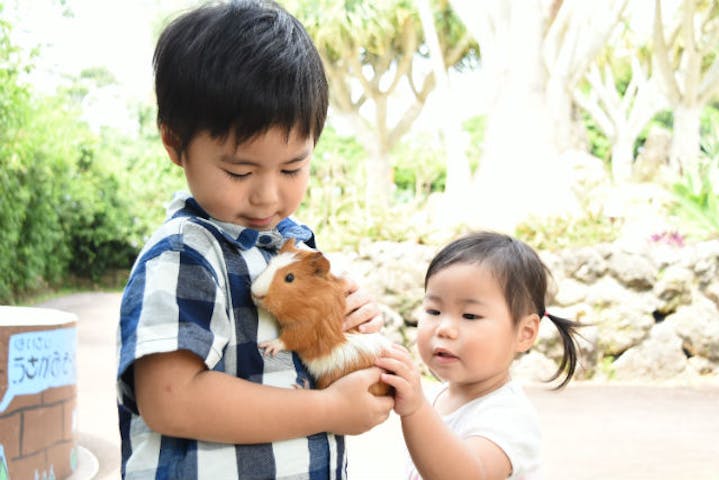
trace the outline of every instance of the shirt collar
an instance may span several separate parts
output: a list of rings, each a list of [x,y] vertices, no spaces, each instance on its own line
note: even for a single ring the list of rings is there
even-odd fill
[[[255,246],[266,249],[278,249],[287,238],[293,238],[297,241],[306,243],[309,247],[314,247],[314,235],[308,227],[297,223],[289,218],[285,218],[273,229],[260,231],[227,222],[223,222],[215,219],[202,209],[195,199],[185,192],[176,194],[167,209],[168,218],[185,217],[191,217],[212,228],[229,242],[243,250],[247,250]]]

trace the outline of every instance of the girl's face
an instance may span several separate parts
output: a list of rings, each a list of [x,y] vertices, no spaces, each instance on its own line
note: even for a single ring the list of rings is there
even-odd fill
[[[179,157],[164,134],[163,140],[172,161],[184,169],[187,182],[193,196],[203,209],[215,219],[258,230],[268,230],[274,228],[280,221],[294,213],[303,199],[309,180],[310,162],[314,147],[313,138],[297,136],[297,130],[292,130],[288,139],[283,129],[275,127],[236,146],[232,133],[224,140],[211,137],[208,132],[200,132],[192,140],[183,154]]]
[[[515,326],[500,286],[488,269],[479,264],[454,264],[439,271],[429,278],[418,330],[417,342],[422,359],[433,373],[450,384],[450,388],[456,387],[477,396],[496,389],[509,379],[509,368],[516,354],[530,348],[536,337],[539,319],[536,314],[526,316]]]

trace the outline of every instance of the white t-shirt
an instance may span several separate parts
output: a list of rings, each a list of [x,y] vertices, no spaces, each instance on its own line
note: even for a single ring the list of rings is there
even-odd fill
[[[463,438],[474,436],[480,436],[490,440],[501,448],[510,460],[512,468],[511,480],[541,480],[540,462],[541,435],[537,413],[519,384],[512,381],[483,397],[475,399],[447,415],[442,416],[444,422],[458,437]],[[421,478],[413,465],[410,470],[409,479],[413,480]],[[446,389],[445,385],[434,398],[436,398]]]

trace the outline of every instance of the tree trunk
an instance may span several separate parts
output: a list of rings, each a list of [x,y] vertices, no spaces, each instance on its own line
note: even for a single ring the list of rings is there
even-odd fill
[[[395,187],[393,179],[393,171],[391,165],[391,159],[388,150],[384,147],[378,138],[375,141],[364,145],[368,152],[368,157],[365,165],[366,183],[366,206],[371,211],[374,209],[383,209],[388,207]]]
[[[430,52],[430,59],[436,82],[433,106],[440,138],[446,157],[446,181],[444,195],[443,216],[437,220],[446,225],[453,225],[468,221],[466,203],[470,195],[470,169],[462,138],[462,128],[459,120],[454,112],[457,99],[452,93],[449,78],[435,27],[429,0],[416,0],[419,11],[426,42]]]
[[[672,143],[670,153],[670,167],[682,175],[698,175],[698,162],[700,151],[700,121],[701,107],[698,105],[689,105],[685,103],[681,103],[674,108],[674,122]]]
[[[632,176],[633,160],[633,142],[635,137],[634,132],[626,132],[630,134],[619,134],[612,144],[611,162],[612,174],[615,184],[621,184],[630,181]],[[620,132],[625,131],[620,125],[616,128]]]
[[[543,218],[577,212],[577,202],[571,190],[570,166],[561,162],[555,142],[556,120],[547,104],[547,82],[541,53],[542,43],[542,20],[541,1],[523,1],[505,5],[504,24],[499,26],[493,42],[480,46],[496,64],[488,67],[496,82],[495,100],[488,113],[484,149],[475,181],[475,222],[481,226],[512,233],[518,224],[532,217]]]
[[[547,82],[546,95],[547,108],[551,115],[552,128],[554,136],[553,143],[559,152],[563,152],[571,149],[575,147],[577,143],[572,117],[572,94],[566,89],[569,82],[566,78],[560,77],[557,75],[550,75]]]

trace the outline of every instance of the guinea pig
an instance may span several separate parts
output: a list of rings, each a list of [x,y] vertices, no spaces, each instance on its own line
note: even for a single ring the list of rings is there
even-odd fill
[[[316,381],[317,388],[325,388],[339,378],[350,372],[372,366],[382,350],[390,347],[390,341],[378,333],[365,334],[356,332],[344,332],[342,328],[346,305],[344,280],[330,273],[330,261],[321,253],[315,250],[297,249],[291,237],[284,244],[277,255],[270,260],[267,267],[252,283],[251,292],[254,302],[274,316],[279,324],[280,334],[276,339],[260,343],[260,348],[270,355],[276,355],[279,351],[288,350],[296,352]],[[368,390],[375,395],[388,395],[391,391],[391,387],[379,381]]]

